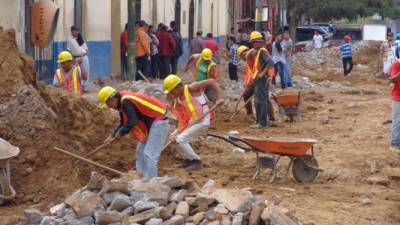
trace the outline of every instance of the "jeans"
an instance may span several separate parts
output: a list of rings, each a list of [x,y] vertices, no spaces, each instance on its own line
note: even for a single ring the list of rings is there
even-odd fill
[[[256,122],[262,126],[266,126],[267,124],[267,109],[268,105],[267,100],[268,96],[267,94],[268,92],[266,84],[267,80],[267,77],[263,76],[262,78],[255,80],[254,85],[254,91],[255,97],[254,101],[256,112]]]
[[[290,72],[290,65],[285,63],[284,66],[284,74],[285,86],[288,87],[292,87],[292,80]]]
[[[121,53],[120,57],[121,59],[121,76],[125,78],[126,78],[126,77],[128,70],[128,57],[125,53]]]
[[[147,56],[145,54],[144,56],[138,57],[136,57],[137,69],[137,70],[142,72],[145,77],[149,77],[150,73],[150,63]],[[138,80],[142,79],[140,75],[138,74],[137,73],[136,80]]]
[[[284,89],[286,88],[285,79],[285,64],[282,62],[277,62],[276,64],[275,62],[275,67],[280,77],[281,82],[281,86],[283,90]],[[275,77],[274,75],[272,82],[275,86],[276,84],[276,82]]]
[[[194,151],[190,143],[192,141],[206,133],[209,127],[209,125],[199,124],[194,124],[194,125],[188,128],[181,133],[177,136],[176,141],[179,147],[179,152],[182,158],[188,160],[200,160],[200,158]]]
[[[276,120],[274,118],[273,106],[271,102],[269,97],[267,97],[267,118],[272,121]],[[243,94],[243,98],[244,102],[248,102],[247,101],[254,93],[254,86],[252,85],[247,87],[246,87],[244,92]],[[245,105],[246,111],[246,112],[248,115],[253,114],[253,112],[252,101],[250,101]],[[267,96],[269,96],[268,91],[269,93],[268,87],[266,87]]]
[[[137,146],[136,153],[136,167],[137,171],[143,174],[145,179],[155,177],[159,174],[157,174],[158,161],[160,157],[162,150],[163,150],[165,141],[168,135],[169,128],[169,124],[168,120],[161,120],[157,121],[154,121],[150,129],[148,139],[144,142],[139,142]]]
[[[352,57],[348,57],[350,58],[342,58],[344,73],[345,77],[346,76],[350,73],[351,73],[351,72],[353,68],[353,64]],[[349,65],[351,66],[348,66]]]
[[[172,74],[176,74],[177,72],[178,64],[179,60],[179,56],[172,56],[171,59],[171,72]]]
[[[87,80],[82,80],[81,84],[82,86],[83,91],[87,92],[88,90],[90,74],[90,68],[89,59],[87,55],[86,54],[83,58],[83,60],[82,64],[86,72],[87,76]]]
[[[392,101],[392,119],[391,138],[391,145],[394,146],[400,146],[400,101]]]
[[[159,61],[160,79],[163,79],[171,73],[171,57],[167,56],[159,56]]]
[[[229,63],[228,67],[229,69],[229,76],[230,80],[233,80],[238,81],[237,66],[237,65],[232,64],[234,63]]]
[[[156,55],[152,55],[151,58],[151,78],[154,79],[160,78],[159,77],[159,57],[157,53]]]

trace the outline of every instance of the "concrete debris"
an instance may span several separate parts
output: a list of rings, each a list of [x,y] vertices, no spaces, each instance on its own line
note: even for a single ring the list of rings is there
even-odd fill
[[[247,189],[224,189],[214,181],[210,180],[203,187],[201,192],[199,188],[193,188],[193,185],[186,185],[192,182],[184,181],[178,178],[162,177],[155,178],[149,181],[143,180],[116,180],[107,181],[101,174],[93,173],[88,185],[72,194],[62,203],[50,208],[50,216],[46,216],[38,210],[34,209],[25,210],[26,221],[33,224],[54,225],[64,224],[85,225],[109,225],[127,225],[138,224],[151,225],[214,224],[223,225],[262,224],[262,221],[286,222],[283,224],[297,224],[296,211],[278,206],[281,201],[279,196],[273,195],[267,200],[260,196],[255,196]],[[101,180],[105,181],[100,185]]]

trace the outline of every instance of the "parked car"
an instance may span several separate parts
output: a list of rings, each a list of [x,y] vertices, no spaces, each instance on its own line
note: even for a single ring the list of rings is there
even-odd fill
[[[313,23],[312,26],[317,26],[323,28],[329,32],[329,33],[333,33],[334,29],[333,30],[333,25],[329,23]]]
[[[350,35],[352,38],[352,40],[358,41],[362,40],[362,29],[360,26],[356,25],[338,25],[338,24],[333,26],[334,31],[333,34],[332,39],[337,40],[341,40],[346,35]]]
[[[331,38],[331,34],[322,28],[321,27],[313,26],[301,26],[296,29],[296,41],[299,42],[305,41],[309,41],[313,40],[313,38],[315,31],[319,31],[322,36],[323,36],[325,42]]]

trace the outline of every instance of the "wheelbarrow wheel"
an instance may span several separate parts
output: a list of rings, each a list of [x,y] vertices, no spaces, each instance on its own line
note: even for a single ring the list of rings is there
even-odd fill
[[[304,155],[295,158],[293,164],[292,170],[293,176],[298,182],[307,183],[313,182],[317,176],[319,172],[316,168],[318,168],[318,163],[316,159],[311,155]]]

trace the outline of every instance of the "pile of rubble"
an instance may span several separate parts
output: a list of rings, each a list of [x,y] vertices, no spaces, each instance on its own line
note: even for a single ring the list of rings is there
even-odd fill
[[[129,225],[140,224],[151,225],[210,224],[214,225],[271,224],[281,224],[294,225],[299,224],[296,217],[296,211],[292,209],[287,209],[279,206],[280,198],[274,194],[268,201],[260,196],[255,196],[247,189],[230,189],[224,188],[211,179],[201,189],[192,181],[184,181],[175,177],[157,177],[148,181],[136,179],[125,178],[108,180],[100,174],[93,171],[88,185],[66,198],[64,202],[50,209],[50,216],[46,216],[37,209],[25,209],[25,217],[28,223],[46,225],[70,224],[75,225],[89,225],[93,224],[104,225],[110,224],[117,225]]]

